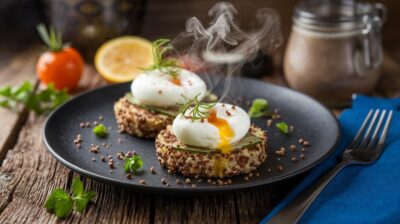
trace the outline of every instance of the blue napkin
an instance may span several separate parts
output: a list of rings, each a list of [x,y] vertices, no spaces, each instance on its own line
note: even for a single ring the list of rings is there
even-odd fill
[[[400,99],[383,99],[358,95],[353,98],[353,103],[352,108],[344,111],[340,116],[339,121],[342,133],[341,140],[337,148],[331,156],[312,170],[306,176],[281,203],[278,204],[260,223],[266,223],[274,215],[288,204],[323,174],[337,163],[337,159],[356,134],[363,120],[370,109],[390,109],[394,110],[393,117],[388,136],[386,140],[385,151],[379,160],[370,166],[350,166],[341,171],[328,185],[311,206],[300,221],[300,223],[316,223],[320,224],[331,223],[400,223],[400,121],[399,117],[400,109]]]

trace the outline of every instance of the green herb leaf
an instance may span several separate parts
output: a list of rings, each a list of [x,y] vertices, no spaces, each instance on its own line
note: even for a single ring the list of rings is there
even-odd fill
[[[141,157],[137,155],[133,155],[132,157],[127,157],[125,160],[124,165],[124,169],[126,173],[134,173],[143,166],[143,163]]]
[[[178,113],[182,114],[182,116],[187,117],[189,116],[192,120],[199,120],[204,119],[208,117],[211,109],[215,106],[217,102],[209,103],[200,102],[198,99],[199,94],[193,98],[188,100],[185,96],[181,95],[186,99],[186,103],[182,104],[177,104],[181,107]],[[186,112],[190,109],[189,113]]]
[[[55,210],[55,206],[58,201],[60,198],[64,198],[66,195],[68,198],[68,194],[62,189],[58,188],[59,189],[55,189],[50,195],[46,201],[44,206],[48,211],[53,212]]]
[[[95,192],[90,191],[88,192],[83,193],[78,196],[74,198],[75,202],[75,208],[77,212],[82,213],[84,213],[83,212],[87,206],[87,205],[89,202],[96,194]]]
[[[287,123],[285,122],[279,122],[275,124],[277,125],[276,126],[281,132],[285,134],[289,134],[289,128]]]
[[[57,201],[57,202],[55,205],[55,212],[56,216],[62,219],[67,217],[71,214],[73,205],[73,200],[67,194],[67,197],[64,197]]]
[[[85,209],[90,200],[96,195],[95,192],[90,191],[88,192],[84,192],[84,188],[83,184],[79,178],[74,178],[72,185],[73,197],[72,197],[64,190],[59,188],[54,190],[48,198],[44,206],[49,212],[54,213],[57,217],[61,218],[65,218],[69,216],[73,209],[74,203],[76,211],[82,213]]]
[[[269,106],[268,101],[264,99],[260,98],[258,98],[253,100],[252,105],[248,112],[249,116],[253,118],[257,118],[270,115]]]
[[[98,137],[102,138],[107,136],[108,134],[107,128],[102,124],[99,124],[95,126],[92,131],[93,131],[94,134]]]
[[[153,57],[154,64],[153,65],[149,67],[144,69],[145,70],[153,70],[157,69],[166,74],[168,74],[175,78],[177,77],[179,73],[178,72],[180,68],[179,69],[178,63],[175,58],[170,58],[166,57],[166,55],[169,51],[173,51],[174,49],[172,45],[170,44],[170,40],[168,39],[158,39],[152,43],[152,47]]]
[[[130,93],[126,93],[125,96],[128,100],[130,102],[133,104],[145,109],[154,111],[158,113],[163,114],[168,116],[173,117],[175,118],[177,114],[178,110],[173,108],[168,109],[164,108],[155,107],[153,106],[140,104],[134,96]]]
[[[246,136],[245,136],[240,140],[232,145],[232,150],[240,150],[244,148],[249,146],[254,145],[262,141],[263,140],[254,135],[248,133]],[[186,151],[192,153],[205,153],[218,152],[221,150],[217,149],[210,149],[193,146],[183,145],[177,146],[173,145],[172,148],[176,150]]]
[[[14,87],[9,86],[5,86],[0,89],[0,106],[3,107],[18,110],[22,104],[29,110],[33,111],[37,114],[40,114],[51,111],[56,108],[63,103],[68,100],[69,96],[65,90],[60,91],[55,89],[53,84],[49,84],[46,89],[34,92],[34,85],[29,82],[24,82],[22,85]]]
[[[84,190],[84,187],[82,181],[78,178],[80,177],[76,177],[73,179],[72,186],[73,196],[75,197],[83,194]]]

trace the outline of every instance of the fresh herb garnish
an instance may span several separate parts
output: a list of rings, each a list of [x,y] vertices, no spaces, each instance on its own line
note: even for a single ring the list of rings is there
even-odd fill
[[[59,91],[55,89],[53,84],[48,84],[46,89],[35,91],[35,88],[33,84],[29,82],[24,82],[22,85],[14,87],[9,86],[5,86],[0,88],[0,107],[5,107],[17,111],[20,107],[22,105],[26,106],[27,109],[33,111],[37,114],[40,114],[51,111],[69,99],[68,93],[64,90]]]
[[[277,125],[276,126],[281,132],[285,134],[289,134],[289,128],[287,123],[285,122],[279,122],[275,124]]]
[[[108,134],[107,127],[106,129],[105,125],[101,124],[99,124],[95,126],[92,131],[93,131],[94,134],[98,137],[102,138],[107,136]]]
[[[60,188],[55,189],[47,199],[44,206],[49,212],[54,213],[57,217],[61,218],[65,218],[69,216],[72,212],[74,205],[76,211],[80,213],[84,213],[83,212],[87,206],[88,202],[97,194],[91,191],[85,193],[83,184],[80,179],[77,177],[73,179],[72,188],[72,197],[65,191]]]
[[[270,115],[269,106],[268,101],[264,99],[260,98],[258,98],[253,100],[252,105],[248,112],[249,116],[253,118],[257,118]]]
[[[141,157],[137,155],[133,155],[132,157],[127,157],[125,158],[124,167],[124,171],[127,173],[134,173],[143,166],[143,163]]]
[[[158,39],[152,43],[152,47],[153,57],[154,64],[153,65],[149,67],[144,69],[145,70],[153,70],[157,69],[166,74],[168,74],[175,78],[178,76],[179,72],[179,68],[177,60],[173,58],[167,57],[166,58],[166,53],[175,49],[173,47],[170,43],[170,39]]]
[[[187,101],[183,104],[178,104],[180,107],[178,114],[183,114],[181,115],[185,117],[194,120],[199,120],[208,118],[210,111],[215,105],[217,102],[212,103],[208,103],[200,102],[198,99],[200,93],[193,98],[191,99],[187,99],[187,98],[183,96]],[[188,112],[186,111],[191,110]]]

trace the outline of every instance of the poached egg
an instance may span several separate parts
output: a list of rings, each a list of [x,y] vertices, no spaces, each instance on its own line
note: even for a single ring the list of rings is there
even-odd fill
[[[213,149],[220,149],[222,153],[229,153],[232,149],[232,145],[242,139],[247,134],[250,127],[250,119],[247,113],[239,107],[230,104],[218,103],[210,110],[208,118],[200,120],[193,120],[189,117],[191,109],[187,110],[187,114],[183,115],[179,114],[175,119],[172,126],[172,131],[179,140],[184,144],[194,146]]]
[[[179,104],[185,103],[186,99],[184,98],[192,98],[198,95],[199,100],[203,99],[206,94],[206,85],[204,81],[194,73],[184,69],[179,69],[178,74],[176,78],[157,69],[150,71],[141,74],[135,78],[131,85],[131,91],[133,95],[138,101],[140,103],[146,105],[160,107],[169,107],[176,106]]]

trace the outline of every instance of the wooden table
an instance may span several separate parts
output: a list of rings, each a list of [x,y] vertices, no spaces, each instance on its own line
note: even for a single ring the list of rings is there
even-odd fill
[[[48,153],[42,142],[42,130],[46,117],[39,117],[30,112],[24,111],[19,114],[0,108],[0,159],[4,160],[0,169],[0,223],[53,223],[57,222],[66,223],[197,223],[255,223],[261,220],[287,193],[299,178],[242,192],[232,192],[221,195],[213,195],[190,197],[186,197],[146,194],[136,192],[83,177],[86,188],[97,192],[95,199],[83,215],[73,213],[67,220],[59,220],[53,215],[48,213],[43,207],[45,200],[54,188],[59,187],[70,190],[72,178],[79,175],[60,164]],[[31,47],[5,55],[0,55],[2,61],[0,71],[0,83],[14,85],[21,83],[26,80],[37,82],[34,70],[34,65],[39,51],[38,47]],[[385,96],[398,96],[400,84],[400,66],[387,56],[385,60],[382,79],[373,94]],[[87,67],[84,77],[76,94],[82,91],[104,85],[104,81],[97,75],[92,67]],[[285,84],[280,75],[266,77],[267,81]]]

